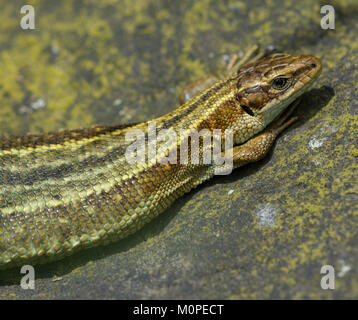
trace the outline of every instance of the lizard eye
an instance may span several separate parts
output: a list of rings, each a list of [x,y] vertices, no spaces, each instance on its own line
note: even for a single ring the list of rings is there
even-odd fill
[[[279,90],[283,90],[287,88],[290,84],[290,80],[289,78],[281,77],[277,77],[272,81],[272,85],[274,89]]]

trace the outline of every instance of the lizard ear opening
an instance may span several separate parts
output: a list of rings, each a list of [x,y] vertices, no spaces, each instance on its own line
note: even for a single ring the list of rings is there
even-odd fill
[[[254,116],[254,114],[252,110],[247,106],[245,105],[241,105],[241,107],[245,112],[251,116]]]

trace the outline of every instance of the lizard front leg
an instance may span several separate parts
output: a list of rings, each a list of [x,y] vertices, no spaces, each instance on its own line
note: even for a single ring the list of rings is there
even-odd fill
[[[233,148],[233,159],[234,169],[248,163],[258,161],[265,157],[272,147],[278,135],[294,122],[298,120],[298,117],[294,117],[290,118],[289,117],[300,101],[296,100],[289,108],[284,114],[275,121],[264,131],[255,136],[242,145],[237,146]]]
[[[289,118],[292,113],[301,100],[296,100],[283,114],[283,115],[276,120],[264,131],[258,134],[241,145],[233,147],[232,152],[233,161],[226,160],[224,165],[219,165],[211,167],[211,172],[215,171],[215,175],[228,174],[225,172],[232,172],[227,166],[227,163],[232,163],[234,169],[249,163],[258,161],[265,157],[272,147],[278,135],[299,118],[295,117]],[[224,150],[220,156],[225,157],[225,152]]]

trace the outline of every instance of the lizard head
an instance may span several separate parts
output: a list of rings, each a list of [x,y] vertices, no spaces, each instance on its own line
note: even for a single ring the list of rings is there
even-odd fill
[[[241,107],[248,117],[255,117],[264,127],[270,123],[292,102],[308,89],[313,82],[319,75],[322,67],[320,59],[314,56],[302,55],[292,55],[279,53],[268,56],[260,60],[246,65],[238,71],[236,79],[236,86],[237,92],[235,96]]]

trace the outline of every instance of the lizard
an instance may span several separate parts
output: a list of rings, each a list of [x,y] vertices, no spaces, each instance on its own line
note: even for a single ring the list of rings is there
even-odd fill
[[[214,162],[160,163],[170,150],[179,149],[182,140],[169,144],[167,151],[160,153],[149,159],[148,153],[150,148],[146,149],[147,163],[128,163],[125,156],[129,143],[125,137],[132,130],[140,130],[144,135],[144,140],[148,140],[148,121],[130,125],[100,126],[41,134],[13,135],[0,136],[0,270],[28,264],[45,263],[60,259],[82,249],[120,240],[135,232],[168,208],[174,201],[203,182],[213,177],[219,168]],[[242,59],[234,58],[224,77],[218,78],[213,76],[186,88],[188,93],[182,94],[182,104],[175,110],[154,120],[158,130],[169,129],[176,133],[183,129],[188,135],[195,130],[231,130],[233,142],[230,152],[234,169],[261,159],[271,150],[278,135],[298,118],[290,116],[298,104],[300,98],[318,77],[322,68],[321,60],[315,56],[294,54],[278,53],[264,56],[256,47]],[[204,151],[200,144],[199,155]]]

